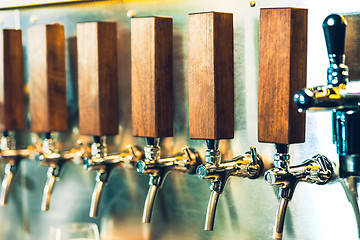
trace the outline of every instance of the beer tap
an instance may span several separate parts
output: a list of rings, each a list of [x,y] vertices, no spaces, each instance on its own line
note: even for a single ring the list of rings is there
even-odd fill
[[[336,14],[332,14],[326,17],[322,25],[323,27],[330,65],[327,71],[327,85],[303,89],[294,95],[294,99],[300,111],[311,110],[332,110],[333,138],[333,142],[336,146],[337,152],[339,156],[339,180],[343,186],[347,197],[353,208],[357,223],[358,233],[360,237],[360,223],[358,191],[358,185],[360,173],[360,128],[358,123],[360,122],[360,93],[352,91],[349,79],[348,68],[345,64],[345,52],[346,20],[342,15]]]
[[[83,153],[84,167],[88,170],[93,170],[97,172],[96,181],[91,200],[90,217],[97,217],[99,212],[99,207],[102,194],[104,187],[108,181],[111,171],[118,167],[134,167],[137,160],[142,159],[143,154],[141,150],[136,147],[128,146],[125,150],[118,153],[108,153],[108,148],[106,144],[106,136],[118,134],[119,130],[118,105],[117,40],[117,24],[114,22],[91,22],[77,24],[78,62],[79,109],[79,127],[81,135],[93,136],[93,142],[89,150],[83,143]]]
[[[137,162],[136,167],[137,171],[142,174],[147,174],[150,176],[149,185],[149,190],[146,198],[142,220],[145,224],[151,221],[152,212],[157,192],[162,186],[166,176],[171,171],[177,171],[195,174],[196,167],[202,162],[197,152],[193,149],[185,147],[180,152],[169,157],[162,157],[160,153],[159,137],[171,137],[173,134],[173,110],[172,87],[172,54],[173,32],[173,23],[172,18],[166,17],[131,18],[131,30],[132,96],[132,116],[133,136],[146,138],[147,144],[144,149],[145,155],[145,159]]]
[[[39,143],[36,138],[33,139],[37,152],[35,159],[43,166],[48,166],[47,176],[47,180],[44,188],[41,208],[44,212],[49,210],[54,184],[59,178],[61,171],[63,165],[73,157],[71,151],[60,150],[56,146],[53,136],[53,132],[63,132],[68,130],[66,92],[65,42],[65,37],[64,26],[59,24],[48,24],[44,25],[39,25],[29,28],[28,37],[29,74],[30,94],[30,104],[29,108],[31,123],[31,131],[45,135],[42,141]]]
[[[335,14],[331,14],[323,21],[323,28],[327,47],[330,66],[327,70],[327,85],[308,88],[304,88],[294,95],[294,100],[300,111],[311,110],[321,110],[344,109],[357,109],[360,105],[360,93],[351,92],[351,89],[347,89],[347,85],[349,82],[348,75],[348,68],[345,64],[345,47],[346,21],[342,15]]]
[[[26,129],[25,113],[24,72],[23,53],[22,36],[22,31],[14,29],[1,29],[0,34],[2,39],[0,64],[2,68],[0,82],[1,95],[0,102],[0,129],[3,133],[0,142],[0,156],[2,161],[6,163],[5,168],[5,175],[2,182],[0,197],[0,205],[3,206],[7,204],[12,180],[18,170],[21,159],[29,157],[31,153],[31,147],[24,149],[18,148],[15,143],[15,139],[13,135],[10,131],[21,131]]]
[[[226,161],[221,161],[221,154],[217,147],[213,148],[212,147],[219,144],[219,140],[206,140],[208,148],[205,153],[205,159],[206,163],[198,166],[196,171],[199,178],[202,179],[210,179],[211,183],[210,187],[211,193],[207,209],[205,221],[205,230],[209,231],[213,231],[214,227],[215,216],[218,200],[225,187],[227,181],[230,176],[235,176],[252,179],[258,178],[263,171],[264,167],[261,157],[256,152],[256,148],[252,146],[250,147],[250,151],[242,155],[237,156],[230,160]]]
[[[293,197],[296,186],[299,182],[315,183],[319,185],[326,184],[336,177],[336,170],[334,164],[322,155],[318,154],[298,165],[290,165],[289,144],[303,143],[305,139],[305,115],[297,112],[296,106],[291,99],[296,90],[302,88],[306,83],[307,15],[307,9],[284,8],[260,9],[260,48],[258,100],[258,142],[275,143],[276,151],[274,158],[274,168],[265,172],[264,179],[269,184],[279,186],[278,196],[279,200],[275,221],[273,239],[282,239],[286,212],[288,203]],[[297,32],[291,30],[296,23]]]
[[[273,237],[275,239],[282,239],[283,230],[288,202],[292,199],[296,186],[300,182],[315,183],[319,185],[323,185],[335,179],[336,172],[336,168],[333,162],[329,161],[325,156],[318,154],[298,165],[290,166],[290,156],[288,152],[288,145],[284,144],[276,144],[276,153],[274,157],[274,166],[276,167],[265,172],[264,178],[267,183],[271,185],[275,185],[279,186],[278,196],[279,200],[278,208],[276,213]]]
[[[195,174],[197,166],[202,163],[199,154],[193,149],[187,147],[183,147],[182,151],[172,156],[168,157],[160,157],[160,147],[158,143],[160,139],[154,138],[146,138],[147,145],[144,149],[145,155],[145,159],[137,162],[136,167],[137,172],[141,174],[148,174],[150,178],[149,181],[149,188],[145,203],[144,208],[142,219],[142,223],[150,223],[154,204],[156,198],[157,192],[161,189],[165,179],[166,175],[171,171],[175,171],[187,173],[191,174]]]
[[[108,154],[106,144],[106,137],[101,137],[95,136],[94,141],[91,145],[91,153],[86,153],[82,156],[84,161],[84,168],[88,170],[92,170],[97,172],[96,177],[96,184],[94,188],[91,200],[91,204],[90,209],[89,216],[93,218],[98,216],[101,198],[104,188],[108,181],[111,171],[115,168],[121,168],[125,167],[129,168],[133,168],[138,160],[142,159],[143,153],[138,147],[128,146],[127,145],[127,149],[119,153]]]
[[[211,183],[210,187],[211,193],[207,209],[205,224],[205,230],[209,231],[213,231],[216,210],[220,194],[223,192],[227,181],[230,176],[236,176],[253,179],[259,177],[263,170],[263,165],[262,160],[256,152],[256,147],[251,147],[249,152],[226,161],[222,159],[221,153],[219,149],[220,139],[230,139],[234,137],[234,92],[233,47],[233,15],[229,13],[209,12],[202,13],[190,14],[188,18],[189,34],[189,108],[190,138],[195,139],[205,139],[207,144],[207,149],[205,152],[205,163],[197,167],[196,173],[200,179],[210,179]],[[210,71],[199,71],[199,69],[205,69]],[[215,51],[220,48],[222,51]]]

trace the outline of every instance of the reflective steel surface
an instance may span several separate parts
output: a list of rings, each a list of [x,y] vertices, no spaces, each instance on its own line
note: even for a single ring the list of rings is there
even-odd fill
[[[333,12],[340,13],[360,11],[360,2],[356,0],[316,0],[261,0],[255,1],[235,0],[193,0],[144,0],[104,1],[7,10],[0,11],[0,26],[6,28],[22,28],[25,53],[26,80],[28,75],[27,48],[27,28],[33,25],[59,22],[65,25],[67,45],[67,94],[71,131],[53,135],[58,149],[69,149],[77,146],[76,142],[80,137],[86,142],[92,142],[91,138],[79,136],[78,123],[76,24],[80,22],[114,20],[118,22],[120,129],[120,135],[107,138],[109,151],[117,151],[129,144],[145,146],[145,139],[133,138],[131,134],[130,88],[130,19],[126,16],[131,9],[138,16],[161,15],[174,17],[174,120],[174,137],[162,139],[160,144],[164,155],[171,155],[185,145],[196,148],[202,154],[206,149],[205,141],[189,139],[188,127],[187,42],[187,13],[215,10],[234,13],[235,101],[235,139],[222,142],[220,149],[224,154],[224,158],[229,159],[246,151],[252,145],[257,146],[257,152],[262,156],[266,169],[271,168],[275,147],[271,144],[261,144],[257,142],[257,83],[258,69],[259,15],[261,7],[300,7],[309,9],[308,58],[308,86],[325,85],[328,58],[321,24],[326,16]],[[209,181],[200,180],[197,176],[175,172],[170,173],[156,199],[151,224],[141,224],[142,211],[148,188],[148,176],[138,174],[134,169],[118,168],[114,169],[104,190],[98,218],[93,219],[88,216],[96,172],[84,170],[82,164],[66,163],[61,172],[60,180],[56,183],[52,192],[51,207],[48,212],[41,212],[42,193],[47,179],[47,168],[34,161],[20,161],[19,169],[12,180],[7,207],[0,207],[0,240],[48,240],[51,227],[63,223],[93,222],[99,225],[102,240],[184,240],[220,240],[225,239],[258,240],[271,239],[277,206],[277,190],[265,183],[263,177],[253,180],[238,178],[230,178],[217,207],[215,228],[212,233],[203,230],[209,194]],[[286,213],[284,239],[318,240],[325,239],[358,239],[355,216],[340,182],[329,185],[299,184]],[[326,155],[331,161],[338,162],[335,146],[332,142],[331,112],[307,112],[306,143],[290,146],[292,164],[297,164],[318,153]],[[15,133],[17,147],[30,146],[33,134],[28,131]],[[0,177],[4,176],[4,163],[1,163]]]

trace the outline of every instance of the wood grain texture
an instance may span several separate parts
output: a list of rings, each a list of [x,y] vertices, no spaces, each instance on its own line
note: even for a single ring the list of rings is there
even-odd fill
[[[65,55],[65,39],[64,26],[57,24],[50,24],[48,25],[40,25],[29,28],[28,33],[28,48],[30,88],[30,108],[31,130],[35,132],[66,131],[68,129],[66,91],[66,78]]]
[[[173,23],[172,18],[164,17],[148,17],[144,18],[131,18],[131,72],[132,118],[133,136],[144,137],[169,137],[173,135],[173,102],[172,75]]]
[[[360,80],[360,62],[359,58],[360,54],[360,13],[352,13],[344,15],[347,22],[347,25],[345,41],[345,57],[346,55],[345,63],[349,68],[349,81]]]
[[[307,43],[307,9],[281,8],[279,9],[261,9],[260,14],[260,42],[258,100],[258,136],[259,142],[263,142],[283,144],[300,143],[305,142],[305,114],[298,112],[293,100],[293,96],[296,92],[305,87],[306,83]]]
[[[189,110],[190,138],[197,139],[229,139],[234,137],[234,70],[233,37],[233,15],[229,13],[208,12],[204,13],[190,14],[188,18],[189,62]]]
[[[26,125],[25,118],[25,111],[24,72],[24,61],[22,39],[22,31],[13,29],[4,29],[0,31],[0,131],[17,130],[24,130]]]
[[[118,97],[118,83],[117,60],[117,24],[114,22],[93,22],[89,23],[81,23],[77,25],[78,73],[79,113],[79,118],[80,134],[96,136],[113,135],[117,135],[119,130]]]

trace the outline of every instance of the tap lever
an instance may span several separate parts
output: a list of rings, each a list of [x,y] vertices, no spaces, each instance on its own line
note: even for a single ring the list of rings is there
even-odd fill
[[[0,64],[1,68],[0,77],[0,87],[1,91],[0,100],[1,104],[0,109],[1,116],[0,121],[0,131],[4,132],[11,131],[18,131],[25,130],[26,126],[25,92],[24,55],[23,49],[22,30],[18,29],[6,29],[2,28],[0,31],[0,37],[1,41],[0,48]]]
[[[119,133],[118,82],[118,78],[117,22],[86,22],[86,23],[77,23],[76,28],[78,59],[78,79],[79,131],[80,135],[98,136],[115,135]]]
[[[342,15],[332,14],[325,18],[323,23],[323,27],[328,54],[330,65],[327,71],[328,81],[328,85],[336,86],[340,86],[348,84],[348,68],[345,64],[345,41],[346,27],[347,23],[345,19]]]
[[[257,165],[258,163],[258,155],[256,151],[256,148],[253,146],[250,147],[250,152],[252,157],[252,161],[253,165]]]
[[[327,16],[324,21],[322,25],[324,32],[326,44],[329,56],[330,62],[332,64],[336,64],[338,65],[344,62],[345,44],[345,40],[346,28],[347,23],[345,19],[342,15],[334,14],[330,14],[332,15]]]
[[[28,29],[28,46],[29,72],[29,83],[31,91],[29,91],[29,110],[31,121],[31,131],[40,133],[44,133],[54,131],[68,131],[68,121],[66,120],[68,116],[67,110],[66,87],[66,49],[65,30],[63,25],[59,24],[34,25]]]

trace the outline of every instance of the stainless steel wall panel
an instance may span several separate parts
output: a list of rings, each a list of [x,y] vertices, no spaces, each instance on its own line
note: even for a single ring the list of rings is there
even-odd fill
[[[229,158],[247,151],[250,145],[255,145],[269,169],[275,150],[273,144],[257,143],[257,94],[259,27],[259,8],[264,7],[300,7],[309,9],[308,57],[307,86],[325,85],[328,60],[321,24],[324,18],[332,12],[349,12],[360,11],[360,2],[353,0],[336,1],[332,0],[303,1],[297,0],[258,0],[256,6],[251,9],[249,1],[239,0],[158,1],[154,0],[140,1],[104,1],[7,10],[0,13],[1,26],[15,27],[17,20],[23,30],[25,53],[27,53],[27,28],[33,25],[60,22],[65,26],[67,49],[67,77],[70,131],[55,136],[60,148],[75,147],[79,135],[78,130],[76,24],[80,22],[114,20],[118,22],[120,131],[119,135],[108,138],[109,149],[117,149],[128,144],[145,145],[145,140],[131,137],[130,93],[130,20],[126,15],[128,10],[133,9],[138,16],[160,15],[174,17],[174,98],[175,107],[174,137],[163,139],[161,143],[164,154],[171,154],[184,145],[194,147],[203,154],[206,142],[199,140],[190,140],[188,130],[188,106],[187,13],[214,10],[234,13],[235,107],[235,139],[221,142],[221,150],[227,150],[225,157]],[[92,191],[95,181],[95,173],[86,171],[81,165],[69,164],[64,167],[60,181],[55,185],[50,212],[40,211],[42,193],[46,178],[46,168],[38,166],[35,161],[21,161],[19,174],[15,177],[11,191],[8,206],[0,208],[0,240],[48,240],[50,227],[58,224],[72,222],[96,222],[100,228],[102,240],[209,240],[239,239],[244,240],[262,240],[271,238],[277,203],[277,190],[266,184],[262,177],[256,180],[233,178],[229,180],[218,206],[214,232],[203,232],[210,182],[201,180],[194,176],[173,172],[169,174],[156,201],[151,224],[141,224],[141,217],[148,186],[148,177],[140,175],[133,169],[114,169],[106,187],[100,207],[100,217],[91,220],[88,216]],[[358,239],[354,213],[339,182],[326,186],[299,184],[286,216],[284,239],[314,240],[331,239]],[[307,112],[306,140],[304,144],[291,145],[290,150],[293,164],[299,163],[317,153],[321,153],[337,163],[338,156],[331,139],[331,114],[327,112]],[[16,135],[18,146],[30,145],[33,135],[28,130]],[[25,55],[26,81],[28,81],[28,63]]]

